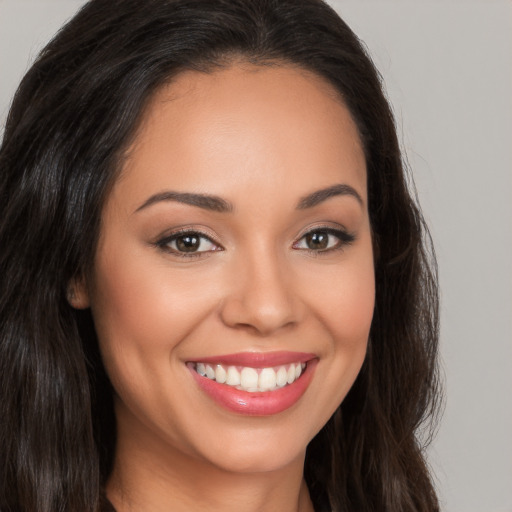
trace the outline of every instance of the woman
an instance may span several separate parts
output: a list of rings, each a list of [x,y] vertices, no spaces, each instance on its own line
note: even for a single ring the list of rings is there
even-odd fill
[[[438,506],[417,432],[436,411],[437,294],[435,268],[422,218],[407,189],[393,119],[374,68],[357,38],[330,8],[318,0],[122,0],[92,0],[69,22],[45,49],[22,82],[9,114],[0,156],[1,186],[1,347],[2,459],[1,510],[147,510],[434,511]]]

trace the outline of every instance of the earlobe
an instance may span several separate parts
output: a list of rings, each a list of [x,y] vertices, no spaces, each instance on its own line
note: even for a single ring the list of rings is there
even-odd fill
[[[68,285],[67,289],[66,296],[68,302],[73,308],[78,309],[87,309],[90,305],[89,298],[89,294],[87,290],[87,287],[83,278],[73,278]]]

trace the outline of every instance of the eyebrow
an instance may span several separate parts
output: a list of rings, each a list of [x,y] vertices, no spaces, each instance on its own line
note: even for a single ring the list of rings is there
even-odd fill
[[[364,205],[363,200],[359,193],[352,187],[346,184],[338,184],[316,191],[300,199],[298,203],[297,209],[306,209],[311,208],[323,202],[332,197],[339,196],[349,196],[353,197],[362,205]]]
[[[173,191],[166,191],[153,195],[148,199],[139,207],[135,210],[138,212],[156,203],[164,201],[172,201],[186,204],[208,210],[223,213],[233,211],[233,205],[227,201],[217,196],[194,193],[185,193]]]
[[[234,208],[231,203],[217,196],[204,194],[172,191],[165,191],[153,195],[149,198],[140,206],[134,212],[138,212],[156,203],[161,202],[173,201],[201,208],[207,210],[222,213],[232,212]],[[364,204],[360,194],[352,187],[346,184],[337,184],[314,192],[301,198],[296,206],[298,210],[311,208],[323,202],[332,197],[339,196],[349,196],[353,197],[362,205]]]

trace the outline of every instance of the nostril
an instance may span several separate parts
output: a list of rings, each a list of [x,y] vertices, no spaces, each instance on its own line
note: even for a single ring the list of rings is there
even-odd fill
[[[288,300],[284,300],[278,303],[270,303],[264,300],[257,300],[255,297],[240,299],[233,297],[224,301],[220,310],[220,316],[222,320],[227,326],[248,331],[252,334],[267,335],[284,328],[289,328],[296,324],[299,320],[300,315],[297,307],[292,304]]]

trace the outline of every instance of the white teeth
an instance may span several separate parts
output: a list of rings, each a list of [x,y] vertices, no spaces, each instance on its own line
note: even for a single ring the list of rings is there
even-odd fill
[[[226,384],[230,385],[231,386],[239,386],[241,383],[241,379],[240,374],[236,368],[232,366],[230,366],[227,371],[227,375]]]
[[[287,383],[290,384],[294,382],[295,378],[295,366],[292,364],[289,368],[287,372]]]
[[[286,385],[287,383],[287,371],[285,367],[281,366],[277,372],[276,381],[276,383],[278,387],[282,387]]]
[[[272,391],[293,383],[297,379],[298,379],[306,367],[306,363],[293,363],[272,368],[264,368],[258,369],[250,367],[240,367],[230,366],[226,367],[220,364],[212,365],[199,362],[195,364],[195,370],[201,376],[206,377],[219,383],[228,385],[244,391],[255,392]]]
[[[275,388],[277,379],[276,372],[271,368],[263,368],[259,376],[258,382],[258,386],[260,390],[265,391],[270,390]]]
[[[206,371],[205,366],[203,363],[198,363],[196,367],[196,370],[199,375],[204,376],[206,375]]]
[[[258,375],[257,371],[253,368],[248,367],[244,367],[241,372],[241,387],[247,389],[254,388],[258,388]]]
[[[217,365],[215,371],[215,380],[220,383],[225,383],[227,378],[227,373],[225,369],[221,365]]]
[[[210,365],[206,365],[206,376],[210,379],[215,379],[215,371]]]

